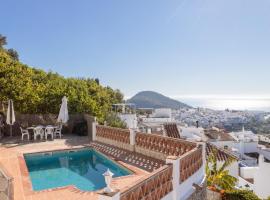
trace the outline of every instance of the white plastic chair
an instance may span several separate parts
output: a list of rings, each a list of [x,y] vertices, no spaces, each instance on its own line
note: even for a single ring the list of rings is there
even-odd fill
[[[55,128],[54,135],[55,139],[57,136],[58,135],[61,140],[62,134],[61,133],[62,129],[62,125],[59,125],[59,126]]]
[[[36,140],[38,135],[39,136],[40,136],[41,141],[42,140],[44,136],[44,132],[43,127],[39,126],[35,128],[34,129],[34,140]]]
[[[28,140],[30,140],[30,135],[28,130],[26,129],[24,129],[20,127],[21,132],[22,136],[22,141],[24,138],[24,136],[27,136]]]
[[[54,137],[54,127],[51,126],[47,126],[45,129],[45,139],[47,140],[48,135],[52,136],[51,137],[52,140]]]

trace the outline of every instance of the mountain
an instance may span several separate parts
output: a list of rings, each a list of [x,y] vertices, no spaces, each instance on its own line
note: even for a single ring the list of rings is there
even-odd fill
[[[143,91],[138,93],[130,99],[126,101],[129,103],[133,103],[135,104],[137,108],[169,108],[173,109],[186,108],[191,108],[191,106],[165,96],[156,92],[150,91]]]

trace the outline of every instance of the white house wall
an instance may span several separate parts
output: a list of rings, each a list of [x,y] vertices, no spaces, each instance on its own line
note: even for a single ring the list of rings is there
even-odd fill
[[[127,124],[128,128],[131,128],[136,129],[137,127],[137,119],[136,114],[120,114],[117,116],[119,116],[121,120],[125,122]]]
[[[270,178],[270,163],[264,162],[264,160],[263,156],[260,156],[259,167],[259,171],[258,169],[254,175],[254,186],[255,192],[260,198],[264,199],[269,197],[270,195],[270,182],[269,184]]]
[[[241,177],[242,177],[246,179],[254,179],[254,177],[257,170],[258,172],[259,168],[260,167],[241,167],[240,169],[240,173]]]
[[[194,183],[199,184],[201,184],[202,180],[203,180],[205,175],[204,174],[204,167],[201,167],[200,169],[185,181],[179,185],[178,184],[177,192],[177,196],[180,197],[178,200],[185,200],[195,191],[193,187],[193,185]]]
[[[228,148],[229,149],[233,149],[231,148],[235,147],[235,142],[233,141],[212,141],[210,142],[220,148],[225,148],[226,145]]]

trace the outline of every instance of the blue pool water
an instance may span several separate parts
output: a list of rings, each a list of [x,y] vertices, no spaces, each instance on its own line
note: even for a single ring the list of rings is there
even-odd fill
[[[109,168],[113,172],[115,177],[123,176],[131,174],[131,172],[112,161],[107,158],[101,154],[92,149],[84,149],[71,152],[73,151],[58,151],[50,153],[28,154],[24,155],[25,160],[27,165],[31,180],[32,184],[33,190],[38,191],[53,188],[66,186],[71,185],[75,185],[79,189],[86,191],[91,191],[103,188],[106,185],[102,174]]]

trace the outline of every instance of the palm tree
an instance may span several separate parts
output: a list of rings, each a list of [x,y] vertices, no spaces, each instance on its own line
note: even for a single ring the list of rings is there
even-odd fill
[[[237,179],[229,174],[229,170],[226,170],[227,167],[232,163],[233,159],[229,158],[226,160],[224,162],[220,168],[218,168],[217,157],[218,151],[215,149],[214,148],[212,152],[209,156],[207,162],[206,168],[207,184],[209,186],[219,190],[224,190],[228,191],[233,190],[235,185],[236,185]]]

